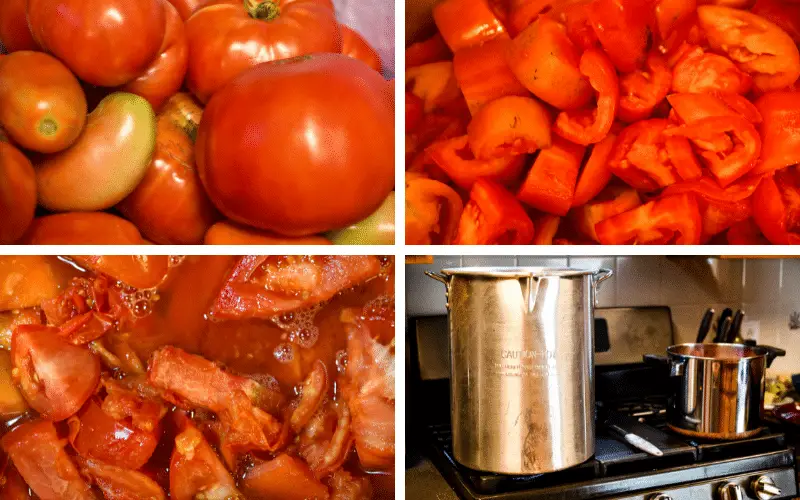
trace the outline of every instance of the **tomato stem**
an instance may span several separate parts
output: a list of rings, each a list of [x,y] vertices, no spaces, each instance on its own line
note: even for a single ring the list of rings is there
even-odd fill
[[[267,21],[271,21],[277,18],[280,14],[280,8],[275,0],[244,0],[244,6],[250,16],[256,19]]]

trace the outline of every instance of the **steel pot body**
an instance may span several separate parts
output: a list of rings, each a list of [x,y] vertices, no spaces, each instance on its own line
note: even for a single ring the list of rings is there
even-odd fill
[[[609,270],[594,271],[542,268],[460,268],[442,270],[443,275],[430,275],[447,284],[451,366],[451,412],[454,457],[468,468],[506,474],[538,474],[568,468],[589,459],[594,453],[594,345],[593,316],[597,284],[611,275]]]
[[[757,434],[761,429],[761,416],[765,384],[766,369],[775,357],[784,354],[782,350],[770,347],[715,343],[711,344],[682,344],[668,347],[667,354],[673,386],[673,395],[668,410],[668,423],[673,430],[694,437],[716,439],[740,439]]]

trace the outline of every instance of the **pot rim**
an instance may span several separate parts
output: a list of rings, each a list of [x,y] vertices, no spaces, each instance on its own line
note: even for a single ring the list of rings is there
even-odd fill
[[[689,359],[695,359],[713,361],[724,363],[737,364],[741,362],[761,358],[766,358],[768,351],[762,347],[758,346],[749,346],[744,344],[724,343],[706,344],[690,343],[674,344],[667,348],[667,355],[672,356]],[[705,345],[712,345],[731,349],[736,348],[737,350],[744,348],[752,351],[754,355],[746,356],[741,356],[733,359],[729,358],[723,358],[711,356],[704,356],[675,352],[673,351],[677,348],[683,348],[692,349],[698,346],[703,346]]]
[[[489,266],[485,267],[477,266],[471,267],[458,267],[442,269],[441,273],[450,276],[463,276],[497,278],[545,277],[569,277],[595,275],[599,273],[600,269],[586,269],[562,267],[518,266]]]

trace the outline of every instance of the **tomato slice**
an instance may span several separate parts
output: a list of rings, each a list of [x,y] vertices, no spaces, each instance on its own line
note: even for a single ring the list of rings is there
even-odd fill
[[[796,43],[800,44],[800,4],[796,3],[792,4],[784,0],[757,0],[751,11],[755,14],[764,18],[778,26],[789,34]]]
[[[487,104],[477,112],[468,127],[469,145],[477,159],[488,160],[535,152],[536,150],[549,148],[552,142],[550,130],[550,114],[536,99],[514,96],[508,96],[499,98]]]
[[[415,43],[406,48],[405,55],[405,67],[409,68],[435,62],[445,61],[451,59],[453,55],[439,32],[424,41]]]
[[[701,198],[697,200],[700,209],[703,229],[701,239],[701,243],[707,243],[712,237],[725,231],[735,224],[749,219],[752,215],[752,206],[749,199],[736,202],[724,202],[705,200]]]
[[[434,180],[406,175],[406,243],[423,245],[436,244],[450,244],[455,235],[464,205],[459,195],[451,188],[445,184]]]
[[[693,124],[703,119],[711,117],[743,117],[752,123],[759,123],[762,119],[758,110],[744,97],[731,94],[702,94],[678,93],[669,95],[667,99],[678,118],[684,123]]]
[[[619,81],[620,91],[619,109],[617,114],[620,120],[627,122],[632,122],[648,118],[652,115],[653,111],[664,99],[668,93],[672,83],[672,74],[662,56],[655,52],[650,52],[646,58],[646,70],[639,70],[622,75]]]
[[[453,69],[453,61],[443,61],[410,68],[406,72],[406,78],[405,82],[407,90],[422,100],[425,113],[429,113],[435,110],[446,108],[461,100],[461,95]]]
[[[95,485],[100,488],[106,500],[163,500],[167,498],[160,485],[144,473],[115,465],[108,464],[93,459],[77,458],[81,470],[86,477],[90,478]]]
[[[552,245],[561,221],[561,217],[549,214],[544,214],[536,220],[535,227],[537,228],[536,235],[533,242],[534,245]]]
[[[463,48],[478,45],[502,35],[506,35],[505,28],[492,10],[487,0],[444,0],[436,4],[433,9],[433,18],[440,33],[447,44],[454,53]]]
[[[609,159],[613,151],[617,136],[611,133],[593,147],[591,154],[578,179],[572,203],[572,207],[583,205],[587,203],[603,190],[612,178],[612,174],[608,164]]]
[[[56,421],[65,419],[76,413],[95,390],[98,384],[100,375],[100,362],[87,348],[72,345],[59,337],[57,328],[37,325],[21,325],[15,331],[12,338],[11,352],[14,369],[14,376],[26,401],[46,419]]]
[[[102,410],[99,399],[91,398],[83,407],[75,417],[70,418],[68,423],[70,428],[70,441],[73,447],[83,458],[101,461],[113,466],[131,469],[139,469],[148,461],[157,446],[161,431],[160,427],[155,429],[151,432],[144,431],[133,426],[129,421],[117,420]]]
[[[259,463],[245,473],[242,482],[244,491],[249,495],[259,498],[273,498],[285,500],[323,500],[329,497],[328,490],[321,482],[316,479],[309,468],[303,461],[285,454],[281,454],[271,460]]]
[[[727,242],[732,245],[767,245],[771,243],[767,240],[761,232],[758,226],[752,218],[748,218],[731,226],[726,235]]]
[[[524,165],[525,155],[511,153],[507,155],[485,160],[475,159],[470,149],[468,136],[464,136],[445,140],[433,144],[427,149],[427,153],[433,162],[446,173],[455,184],[468,191],[479,178],[487,178],[503,184],[509,184],[519,177]],[[523,140],[511,141],[511,147],[521,149],[536,149],[535,142],[528,146],[521,144]],[[504,145],[497,145],[496,149],[502,149]],[[487,137],[486,142],[491,141],[492,137]],[[491,135],[490,131],[484,135]]]
[[[727,54],[744,71],[752,76],[756,88],[763,92],[782,89],[794,83],[800,76],[800,53],[794,41],[784,30],[764,18],[744,10],[714,5],[704,5],[697,9],[700,24],[704,30],[713,49]]]
[[[599,142],[608,135],[615,118],[619,101],[619,85],[616,72],[609,59],[602,50],[592,48],[585,51],[581,57],[579,66],[581,74],[585,75],[598,95],[596,109],[589,112],[583,111],[564,111],[557,117],[554,129],[557,134],[575,143],[586,145]]]
[[[580,233],[595,242],[599,242],[595,227],[599,222],[632,210],[642,205],[641,200],[636,190],[626,186],[610,186],[607,190],[600,194],[597,198],[582,206],[575,209],[571,216],[575,226]]]
[[[19,425],[4,435],[1,442],[2,446],[27,484],[41,500],[97,500],[95,495],[81,477],[76,467],[64,449],[64,442],[60,439],[52,422],[36,421]]]
[[[704,93],[715,92],[732,93],[744,95],[752,88],[753,80],[750,75],[742,71],[727,57],[711,53],[706,53],[701,47],[697,47],[685,54],[674,67],[673,72],[672,88],[674,92],[697,93]]]
[[[759,129],[763,143],[762,153],[759,164],[753,171],[754,174],[768,173],[792,165],[800,163],[800,92],[769,92],[758,99],[755,104],[763,119]]]
[[[653,191],[676,182],[680,179],[680,175],[666,145],[666,138],[663,132],[671,125],[667,120],[657,119],[638,121],[624,129],[619,135],[609,162],[609,167],[612,173],[633,187],[642,191]]]
[[[586,148],[557,137],[549,149],[542,150],[533,165],[517,194],[518,198],[527,205],[547,213],[561,216],[566,215],[572,205],[578,174]]]
[[[652,3],[648,0],[596,0],[588,7],[589,18],[595,33],[603,48],[614,65],[623,73],[631,73],[644,65],[647,50],[651,35],[649,26],[653,24],[652,19],[653,12]]]
[[[795,245],[800,243],[800,172],[796,165],[776,172],[773,176],[762,179],[752,199],[753,207],[753,218],[763,234],[773,244]]]
[[[489,244],[527,244],[532,241],[534,234],[533,223],[515,197],[502,186],[492,181],[485,179],[480,179],[474,184],[470,194],[470,200],[467,204],[461,216],[454,244],[468,244],[472,245]]]
[[[639,207],[599,222],[595,227],[598,240],[603,244],[662,244],[671,243],[692,245],[699,244],[702,232],[702,223],[697,201],[693,195],[684,194],[664,197],[647,203]]]

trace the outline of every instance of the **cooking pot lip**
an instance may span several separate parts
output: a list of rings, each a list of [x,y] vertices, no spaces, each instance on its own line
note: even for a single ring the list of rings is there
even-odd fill
[[[684,343],[670,346],[666,351],[669,355],[692,359],[716,361],[726,363],[737,363],[758,358],[767,356],[767,350],[758,346],[750,346],[742,344],[722,343],[705,344],[691,343]],[[738,352],[747,352],[751,355],[739,355],[729,358],[718,356],[704,356],[690,353],[691,351],[698,348],[702,350],[709,349],[717,349]],[[679,352],[683,350],[688,352]]]
[[[442,273],[449,276],[466,276],[477,277],[500,278],[541,277],[546,277],[550,276],[559,277],[570,277],[592,275],[599,273],[599,269],[585,269],[561,267],[554,267],[498,266],[486,267],[476,266],[474,267],[459,267],[442,269]]]

